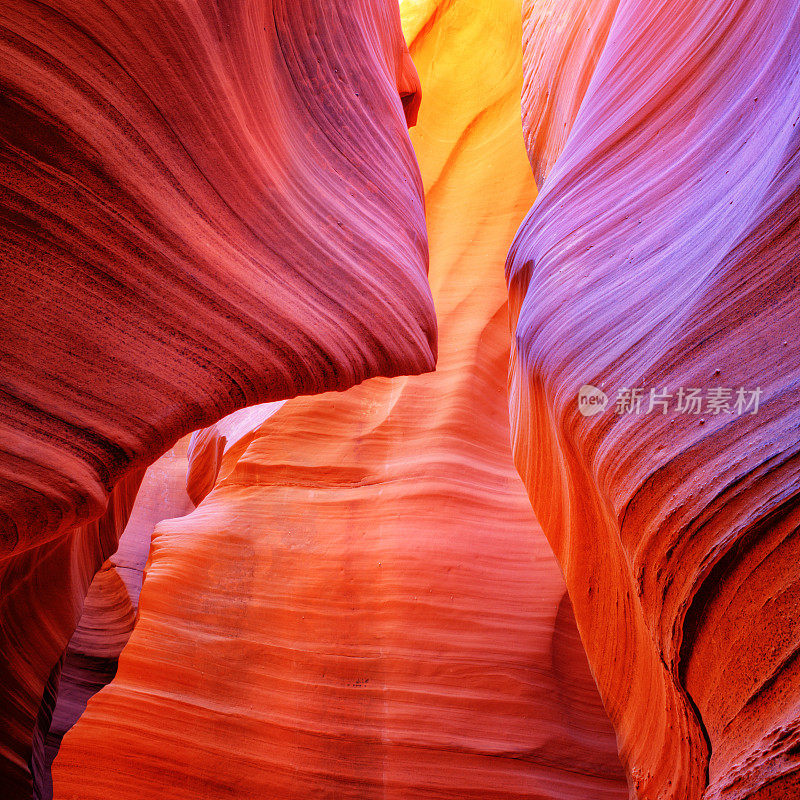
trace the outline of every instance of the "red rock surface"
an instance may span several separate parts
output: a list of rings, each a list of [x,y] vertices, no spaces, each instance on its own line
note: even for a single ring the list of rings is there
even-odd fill
[[[511,398],[515,456],[538,517],[563,569],[582,637],[637,796],[643,800],[774,800],[800,797],[800,653],[797,389],[800,376],[800,226],[798,6],[795,2],[567,1],[526,3],[525,94],[526,139],[541,191],[512,248],[507,266],[515,337]],[[625,388],[644,388],[646,413],[650,389],[673,393],[669,413],[614,414],[613,402]],[[731,388],[732,411],[739,388],[762,391],[758,413],[713,413],[714,390]],[[609,409],[588,418],[578,412],[578,391],[585,384],[606,390]],[[704,397],[699,413],[677,413],[679,388],[700,388]]]
[[[558,567],[536,523],[511,459],[505,386],[509,349],[506,296],[501,267],[508,241],[534,194],[519,132],[520,51],[519,5],[508,0],[498,3],[414,3],[406,7],[407,34],[427,92],[414,142],[423,169],[432,249],[431,278],[442,333],[439,372],[416,378],[371,381],[345,393],[290,401],[267,420],[263,409],[243,412],[193,437],[189,491],[201,504],[191,515],[158,524],[141,598],[139,620],[112,683],[90,701],[85,714],[65,738],[53,768],[56,800],[107,798],[396,798],[531,798],[620,800],[628,794],[610,725],[599,702]]]
[[[194,506],[185,490],[189,437],[185,437],[146,471],[117,550],[94,577],[84,601],[81,618],[65,652],[57,686],[57,697],[49,729],[44,742],[44,764],[38,769],[34,769],[34,796],[46,798],[51,796],[50,766],[64,734],[80,717],[89,698],[110,681],[116,673],[118,658],[133,629],[145,567],[154,526],[163,519],[178,517],[190,512]]]
[[[3,615],[0,630],[0,688],[2,724],[0,728],[0,784],[5,798],[31,797],[31,760],[41,772],[44,762],[44,739],[49,727],[60,673],[61,659],[82,612],[83,602],[95,572],[116,547],[131,511],[142,476],[142,472],[134,471],[116,485],[105,513],[99,520],[80,527],[71,534],[4,560],[0,566],[0,609]]]
[[[19,1],[5,4],[2,72],[5,131],[2,343],[4,347],[4,441],[0,466],[3,552],[15,552],[100,513],[109,489],[131,466],[145,466],[185,432],[253,402],[346,387],[372,376],[430,370],[435,326],[426,279],[426,240],[419,178],[398,92],[412,96],[417,86],[393,0],[330,0],[324,4],[283,0],[236,3],[60,2],[33,4]]]
[[[223,469],[223,459],[228,462],[226,469],[230,469],[231,462],[235,463],[236,459],[256,436],[261,424],[268,419],[279,410],[283,401],[255,406],[240,410],[228,416],[213,426],[193,432],[189,446],[188,471],[186,478],[186,490],[194,504],[198,505],[213,488],[218,480],[225,477],[226,473]]]
[[[405,126],[416,114],[419,87],[401,32],[396,0],[246,0],[231,4],[213,0],[100,2],[6,0],[0,9],[0,180],[2,187],[0,249],[0,358],[0,790],[11,797],[28,792],[32,734],[45,687],[76,625],[91,577],[114,549],[143,471],[184,434],[250,403],[349,387],[371,376],[416,373],[431,369],[435,359],[435,319],[426,278],[427,250],[421,182]],[[114,506],[97,528],[110,496]]]

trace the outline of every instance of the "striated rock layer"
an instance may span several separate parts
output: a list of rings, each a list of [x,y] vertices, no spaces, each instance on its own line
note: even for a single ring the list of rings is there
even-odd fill
[[[130,515],[144,473],[136,469],[116,485],[105,513],[99,520],[80,527],[72,533],[0,562],[0,689],[0,787],[5,798],[29,798],[32,792],[31,762],[40,774],[45,771],[44,739],[50,726],[64,651],[81,615],[85,596],[95,572],[115,548]]]
[[[117,550],[94,577],[84,601],[81,618],[64,654],[57,686],[57,696],[50,726],[44,741],[44,760],[41,764],[34,758],[34,797],[51,798],[50,766],[64,734],[80,717],[89,698],[110,681],[116,672],[119,655],[129,638],[133,628],[144,571],[154,527],[162,519],[178,517],[190,512],[194,507],[185,489],[189,437],[185,437],[146,471]]]
[[[395,1],[379,0],[200,2],[55,2],[45,5],[13,0],[4,5],[2,58],[4,187],[2,257],[3,407],[0,500],[2,553],[19,551],[100,513],[111,485],[133,466],[146,466],[182,434],[251,403],[347,387],[370,377],[431,369],[435,324],[425,275],[427,252],[419,174],[405,128],[404,109],[412,122],[419,86],[403,40]]]
[[[369,377],[423,372],[434,367],[436,324],[426,276],[427,250],[421,181],[405,126],[414,122],[419,99],[417,77],[403,40],[396,0],[241,0],[35,2],[7,0],[0,9],[0,259],[0,359],[0,785],[3,795],[27,794],[33,730],[46,686],[76,624],[91,577],[113,551],[143,470],[184,434],[251,403],[349,387]],[[46,731],[47,697],[38,728]]]
[[[414,140],[423,170],[432,247],[431,276],[441,327],[441,364],[435,376],[369,382],[344,394],[290,401],[267,420],[268,409],[243,412],[195,435],[190,449],[189,494],[201,504],[191,515],[158,525],[140,602],[140,617],[113,682],[90,701],[83,717],[67,735],[53,767],[56,800],[122,798],[440,798],[622,799],[628,793],[611,728],[599,701],[556,562],[539,530],[511,459],[505,386],[509,347],[506,295],[500,266],[512,233],[533,199],[533,188],[518,131],[521,64],[518,3],[497,3],[410,3],[404,8],[412,53],[423,74],[426,98]]]
[[[800,798],[800,574],[798,424],[800,260],[800,112],[800,10],[788,0],[718,2],[561,0],[525,3],[525,118],[529,155],[540,182],[540,195],[512,245],[507,266],[515,340],[510,380],[515,457],[540,521],[564,571],[580,632],[637,795],[644,800]],[[580,414],[577,395],[584,384],[605,390],[610,405],[592,416]],[[699,389],[700,406],[687,402],[689,388]],[[642,389],[641,414],[629,389]],[[667,403],[650,405],[650,389]]]

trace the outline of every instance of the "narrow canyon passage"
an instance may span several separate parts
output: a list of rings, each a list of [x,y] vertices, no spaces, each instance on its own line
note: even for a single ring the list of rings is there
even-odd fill
[[[614,739],[591,677],[558,567],[536,522],[511,458],[505,379],[509,353],[507,312],[501,266],[509,240],[536,193],[517,126],[521,70],[518,4],[416,4],[406,8],[406,31],[426,94],[413,140],[424,178],[431,253],[430,277],[441,331],[438,372],[417,378],[371,381],[349,392],[290,401],[272,416],[220,422],[196,438],[190,451],[190,495],[201,504],[189,515],[157,525],[138,621],[115,678],[67,735],[54,765],[55,798],[103,798],[124,789],[130,797],[435,798],[624,798],[628,794]],[[487,56],[469,71],[460,56],[481,47]]]
[[[800,6],[796,0],[232,0],[0,0],[0,800],[800,800]]]

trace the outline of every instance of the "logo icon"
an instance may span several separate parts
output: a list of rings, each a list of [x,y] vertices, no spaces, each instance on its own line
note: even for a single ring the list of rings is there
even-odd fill
[[[605,410],[608,404],[608,396],[600,389],[592,385],[586,384],[581,387],[578,394],[578,408],[581,414],[586,417],[590,417],[602,412]]]

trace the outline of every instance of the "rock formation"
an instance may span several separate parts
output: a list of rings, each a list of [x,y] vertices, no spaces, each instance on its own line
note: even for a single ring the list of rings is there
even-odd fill
[[[131,512],[143,473],[137,469],[116,484],[105,514],[98,520],[81,526],[70,534],[6,558],[0,564],[0,608],[2,612],[0,630],[0,713],[0,784],[5,798],[29,798],[32,792],[31,765],[41,774],[46,762],[44,745],[54,707],[64,651],[81,615],[84,599],[95,572],[115,548]]]
[[[540,521],[563,570],[581,634],[637,797],[647,800],[762,800],[800,797],[800,640],[798,504],[798,424],[800,256],[800,127],[800,10],[789,0],[690,3],[682,0],[547,0],[525,4],[525,136],[541,193],[512,245],[507,268],[514,333],[511,397],[515,457]],[[580,389],[609,405],[578,408]]]
[[[140,603],[140,617],[113,682],[91,700],[79,723],[66,735],[53,769],[56,800],[114,798],[378,798],[620,800],[628,794],[614,738],[591,677],[558,567],[537,525],[511,458],[505,386],[509,349],[506,295],[501,266],[509,240],[535,195],[518,127],[521,63],[519,3],[417,3],[408,9],[407,33],[427,96],[413,137],[425,180],[431,248],[431,280],[442,332],[437,374],[389,381],[380,378],[343,393],[289,401],[269,419],[259,408],[239,413],[195,435],[190,450],[189,493],[200,506],[190,515],[158,524]]]
[[[255,402],[345,388],[373,376],[424,372],[434,367],[436,326],[426,277],[427,251],[421,182],[405,126],[414,122],[419,96],[416,75],[402,37],[396,0],[241,0],[35,2],[6,0],[0,9],[0,146],[2,194],[0,349],[3,366],[0,388],[0,783],[4,798],[29,794],[33,728],[46,733],[60,658],[77,623],[92,575],[114,550],[145,468],[186,433]]]
[[[185,437],[146,471],[117,550],[94,577],[84,602],[80,621],[56,670],[60,672],[50,728],[43,742],[44,752],[34,751],[34,797],[47,798],[51,797],[50,766],[64,734],[80,717],[89,698],[110,681],[116,673],[118,658],[132,631],[146,562],[155,525],[163,519],[178,517],[191,511],[194,507],[185,490],[189,437]]]

